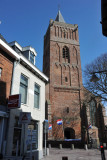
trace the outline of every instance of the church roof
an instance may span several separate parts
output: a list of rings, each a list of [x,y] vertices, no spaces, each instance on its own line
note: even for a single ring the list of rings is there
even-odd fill
[[[60,11],[61,10],[59,10],[55,20],[56,21],[65,23],[65,21]]]

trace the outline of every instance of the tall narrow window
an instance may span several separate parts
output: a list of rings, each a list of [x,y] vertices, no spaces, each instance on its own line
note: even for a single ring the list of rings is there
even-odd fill
[[[69,55],[69,49],[65,46],[63,49],[63,55],[64,61],[69,63],[70,62]]]
[[[64,38],[66,38],[66,32],[64,32]]]
[[[35,83],[34,94],[34,107],[39,109],[39,104],[40,92],[40,87],[36,84]]]
[[[65,78],[65,82],[68,82],[68,78],[66,76]]]
[[[30,53],[30,61],[33,65],[34,63],[34,57],[35,57],[33,53],[31,51]]]
[[[96,124],[96,104],[94,100],[93,99],[90,103],[90,117],[91,125],[95,126]]]
[[[69,113],[69,107],[67,107],[67,113]]]
[[[21,102],[25,104],[27,103],[27,93],[28,83],[28,79],[23,75],[21,75],[20,86]]]
[[[2,68],[0,68],[0,77],[1,79],[2,72]]]

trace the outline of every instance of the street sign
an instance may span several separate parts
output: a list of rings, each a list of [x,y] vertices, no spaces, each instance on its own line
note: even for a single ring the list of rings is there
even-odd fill
[[[20,108],[21,104],[21,94],[17,94],[15,95],[11,95],[9,96],[8,105],[8,109],[15,109]]]
[[[19,123],[30,123],[31,119],[31,112],[20,112]]]

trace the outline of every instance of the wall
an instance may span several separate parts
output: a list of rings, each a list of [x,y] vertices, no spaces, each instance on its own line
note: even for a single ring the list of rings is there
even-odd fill
[[[13,59],[10,58],[7,54],[7,53],[0,49],[0,68],[2,68],[2,75],[0,79],[0,105],[6,105],[7,99],[9,97],[11,88],[12,72],[13,66]]]
[[[9,95],[10,95],[11,87],[12,74],[13,68],[13,59],[5,52],[0,48],[0,67],[2,70],[0,80],[0,154],[1,152],[4,156],[5,154],[5,146],[6,142],[7,134],[6,134],[8,130],[8,119],[7,106]]]

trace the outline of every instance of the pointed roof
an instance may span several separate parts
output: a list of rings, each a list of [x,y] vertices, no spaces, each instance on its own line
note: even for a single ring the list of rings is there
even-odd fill
[[[55,20],[56,21],[65,23],[65,21],[60,11],[61,10],[59,10]]]

